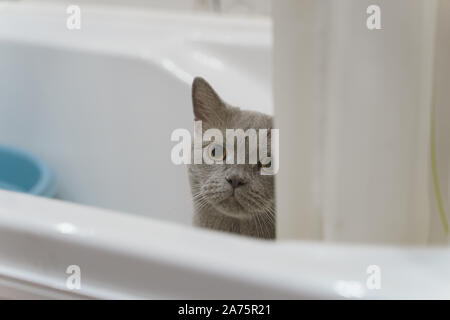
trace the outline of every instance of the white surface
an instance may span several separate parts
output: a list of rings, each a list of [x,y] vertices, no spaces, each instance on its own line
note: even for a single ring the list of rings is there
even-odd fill
[[[213,82],[230,102],[259,106],[260,110],[270,110],[270,85],[268,81],[270,48],[269,24],[265,21],[218,20],[208,18],[97,9],[85,10],[83,28],[79,33],[65,30],[65,11],[56,6],[14,4],[0,10],[0,141],[25,147],[43,157],[57,170],[63,199],[112,208],[126,212],[142,213],[141,216],[98,209],[4,191],[0,191],[0,297],[11,298],[234,298],[450,298],[450,250],[446,248],[421,248],[336,245],[297,241],[265,242],[193,228],[167,221],[188,222],[190,211],[183,207],[189,200],[183,168],[171,167],[169,159],[169,123],[177,127],[191,124],[191,114],[189,81],[193,71],[199,71]],[[71,291],[66,288],[66,267],[74,264],[81,266],[81,291]],[[366,268],[373,263],[381,267],[381,290],[368,290],[365,285],[367,279]],[[198,51],[220,59],[224,69],[215,69],[216,63],[201,66],[191,53]],[[262,60],[253,59],[252,50],[257,50]],[[170,115],[175,115],[177,123],[169,122]]]
[[[253,298],[450,298],[450,250],[446,248],[403,248],[349,245],[336,245],[297,241],[267,242],[196,229],[146,218],[96,209],[9,192],[0,191],[0,297],[97,298],[228,298],[232,299]],[[65,286],[67,276],[64,270],[73,263],[81,267],[81,290],[69,291]],[[374,264],[381,267],[381,290],[370,290],[366,289],[367,267]]]
[[[300,1],[294,0],[274,2],[274,81],[276,126],[280,129],[280,170],[277,176],[277,236],[283,239],[301,239],[316,240],[321,239],[321,228],[320,224],[321,212],[318,208],[315,198],[314,183],[316,179],[315,164],[319,160],[316,156],[319,149],[316,128],[315,118],[318,108],[317,100],[318,68],[321,58],[316,49],[319,38],[315,21],[320,11],[318,4],[315,0]]]
[[[324,160],[325,174],[323,180],[324,238],[331,241],[361,241],[373,243],[423,244],[427,242],[429,231],[430,205],[427,182],[429,139],[430,89],[431,85],[432,45],[433,33],[428,31],[435,20],[426,18],[434,2],[421,0],[379,1],[382,11],[382,30],[367,30],[365,9],[373,2],[368,1],[348,0],[338,4],[331,1],[332,18],[329,68],[327,88],[328,92],[324,110],[325,131],[324,148]]]
[[[115,5],[140,6],[168,10],[185,11],[208,12],[220,14],[253,15],[270,15],[270,6],[271,0],[78,0],[74,1],[68,0],[52,0],[60,3],[63,1],[69,4],[91,4],[95,3],[105,5]],[[20,0],[23,1],[42,1],[40,0]],[[42,0],[47,2],[50,0]]]
[[[58,198],[66,200],[187,223],[191,221],[191,201],[185,166],[174,166],[170,160],[171,148],[176,144],[169,139],[174,129],[183,128],[193,131],[193,117],[191,101],[191,84],[193,76],[200,75],[209,80],[227,101],[236,105],[271,112],[270,69],[270,23],[266,20],[213,19],[209,16],[180,15],[159,13],[146,13],[125,9],[105,9],[101,7],[83,6],[81,30],[68,31],[65,23],[66,15],[65,6],[11,4],[0,11],[0,88],[0,143],[17,146],[43,157],[55,171],[59,184]]]
[[[436,1],[410,0],[381,0],[377,3],[381,8],[381,30],[369,30],[366,25],[366,10],[373,2],[369,0],[315,1],[292,1],[274,2],[275,52],[275,87],[278,124],[282,131],[280,137],[280,167],[278,195],[280,210],[280,236],[302,239],[323,239],[327,241],[338,241],[395,244],[427,244],[430,237],[430,210],[435,198],[429,187],[429,148],[430,118],[436,14]]]

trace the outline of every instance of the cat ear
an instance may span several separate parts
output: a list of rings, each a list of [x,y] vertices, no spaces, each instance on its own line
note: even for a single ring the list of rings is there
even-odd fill
[[[208,126],[215,125],[219,126],[225,122],[226,112],[226,105],[215,91],[210,85],[207,81],[200,77],[196,77],[193,82],[192,89],[192,95],[194,115],[196,121],[201,120]]]

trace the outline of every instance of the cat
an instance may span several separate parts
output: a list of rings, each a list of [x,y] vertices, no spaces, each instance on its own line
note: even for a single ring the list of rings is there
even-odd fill
[[[194,206],[194,213],[193,224],[196,226],[248,236],[267,239],[275,239],[275,206],[274,175],[261,175],[260,170],[263,165],[258,158],[258,164],[248,164],[249,160],[242,164],[188,164],[188,172]],[[269,134],[272,127],[273,120],[271,116],[258,112],[242,110],[240,108],[231,106],[224,102],[206,80],[197,76],[192,83],[192,94],[193,108],[195,121],[201,120],[203,132],[210,128],[220,129],[225,140],[225,129],[268,129]],[[217,149],[219,156],[226,157],[226,141],[223,142],[223,150]],[[212,146],[214,154],[217,146]],[[246,160],[249,156],[246,147]],[[270,145],[270,133],[267,140]]]

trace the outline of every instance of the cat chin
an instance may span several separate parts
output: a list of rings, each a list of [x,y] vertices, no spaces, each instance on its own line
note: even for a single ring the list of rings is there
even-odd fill
[[[224,215],[232,218],[244,220],[252,218],[251,217],[251,215],[247,212],[244,209],[240,203],[235,199],[231,197],[223,201],[219,204],[215,206],[215,209],[219,211],[220,213]]]
[[[249,220],[251,217],[251,215],[247,213],[243,212],[233,212],[225,210],[221,208],[222,209],[218,209],[219,212],[224,215],[231,218],[242,220]]]

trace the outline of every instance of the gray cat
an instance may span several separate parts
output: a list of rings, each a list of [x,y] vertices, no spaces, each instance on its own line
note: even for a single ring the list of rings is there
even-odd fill
[[[246,148],[246,164],[192,164],[188,166],[189,176],[195,211],[194,216],[194,225],[211,229],[235,233],[260,238],[273,239],[275,235],[275,210],[274,187],[274,175],[260,175],[262,165],[259,159],[258,164],[248,164],[248,148]],[[203,78],[194,78],[192,89],[193,105],[195,120],[202,120],[203,132],[210,128],[220,129],[225,140],[225,129],[268,129],[272,129],[272,117],[258,112],[246,111],[226,104]],[[212,153],[225,158],[226,153],[224,140],[224,149],[216,151],[213,145]],[[270,144],[270,134],[267,142]]]

